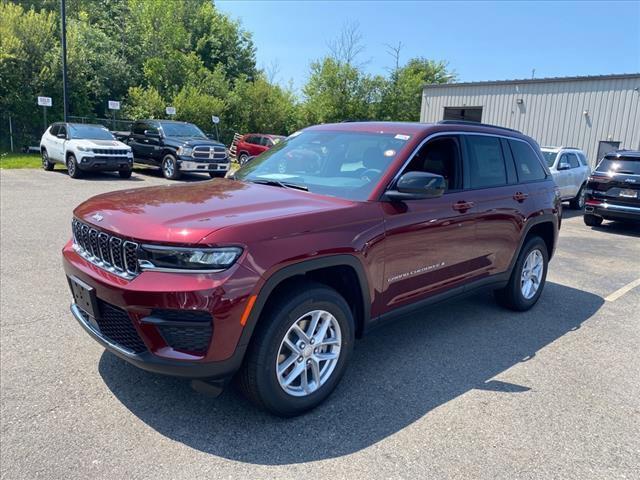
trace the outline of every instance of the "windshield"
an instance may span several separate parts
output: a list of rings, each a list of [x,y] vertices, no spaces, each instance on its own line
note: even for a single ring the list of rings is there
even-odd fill
[[[107,140],[115,140],[115,138],[105,127],[93,125],[69,125],[69,138],[76,139],[84,139]]]
[[[552,167],[555,162],[558,152],[544,151],[542,151],[544,157],[547,163],[548,167]]]
[[[640,175],[640,159],[636,160],[622,159],[616,159],[604,158],[599,164],[596,169],[597,172],[608,173],[618,173],[627,174]]]
[[[366,200],[384,172],[388,167],[410,136],[378,133],[332,132],[303,131],[287,138],[252,160],[234,174],[234,178],[241,180],[275,184],[287,187],[304,189],[311,192],[353,200]]]
[[[206,138],[206,135],[196,126],[192,124],[184,123],[160,123],[165,136],[172,137],[199,137]]]

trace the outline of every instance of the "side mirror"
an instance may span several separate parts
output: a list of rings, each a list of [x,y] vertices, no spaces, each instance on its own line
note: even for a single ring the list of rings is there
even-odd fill
[[[62,133],[58,133],[56,136],[61,139],[66,139],[66,134]]]
[[[385,193],[385,198],[391,201],[399,201],[436,198],[442,196],[446,189],[446,181],[441,175],[425,172],[413,171],[415,172],[407,172],[398,179],[395,190],[390,190]]]
[[[144,133],[145,136],[156,138],[160,138],[160,134],[158,131],[154,130],[145,130]]]
[[[570,169],[570,164],[566,162],[560,162],[558,166],[558,170],[566,170]]]

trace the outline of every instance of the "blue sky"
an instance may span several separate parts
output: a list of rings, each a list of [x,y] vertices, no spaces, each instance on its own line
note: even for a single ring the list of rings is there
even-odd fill
[[[530,78],[534,67],[536,77],[634,73],[640,71],[640,1],[509,2],[331,1],[245,1],[215,0],[217,7],[242,22],[243,26],[253,33],[259,67],[264,68],[276,63],[279,68],[276,80],[283,84],[291,80],[298,89],[307,80],[310,61],[320,58],[328,52],[327,43],[336,37],[345,23],[358,22],[365,47],[361,59],[370,73],[384,73],[393,61],[385,50],[385,44],[403,43],[402,60],[417,56],[448,61],[460,81],[467,81]]]

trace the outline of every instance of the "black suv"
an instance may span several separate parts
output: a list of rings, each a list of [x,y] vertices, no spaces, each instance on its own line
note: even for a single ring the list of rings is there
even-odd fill
[[[628,221],[640,221],[640,151],[620,150],[606,154],[588,180],[586,192],[584,221],[587,226],[598,226],[605,220]]]
[[[208,173],[212,178],[225,176],[229,168],[229,159],[225,147],[222,143],[211,140],[196,126],[190,123],[164,120],[143,120],[135,122],[129,135],[124,141],[132,148],[135,162],[160,167],[165,177],[169,179],[178,179],[182,172],[197,172]]]

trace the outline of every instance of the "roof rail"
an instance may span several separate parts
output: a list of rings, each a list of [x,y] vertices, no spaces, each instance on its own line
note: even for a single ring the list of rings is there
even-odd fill
[[[437,124],[454,124],[465,125],[478,126],[494,128],[498,129],[505,130],[521,134],[522,132],[511,128],[505,127],[489,124],[471,121],[461,120],[442,120],[437,122]]]

